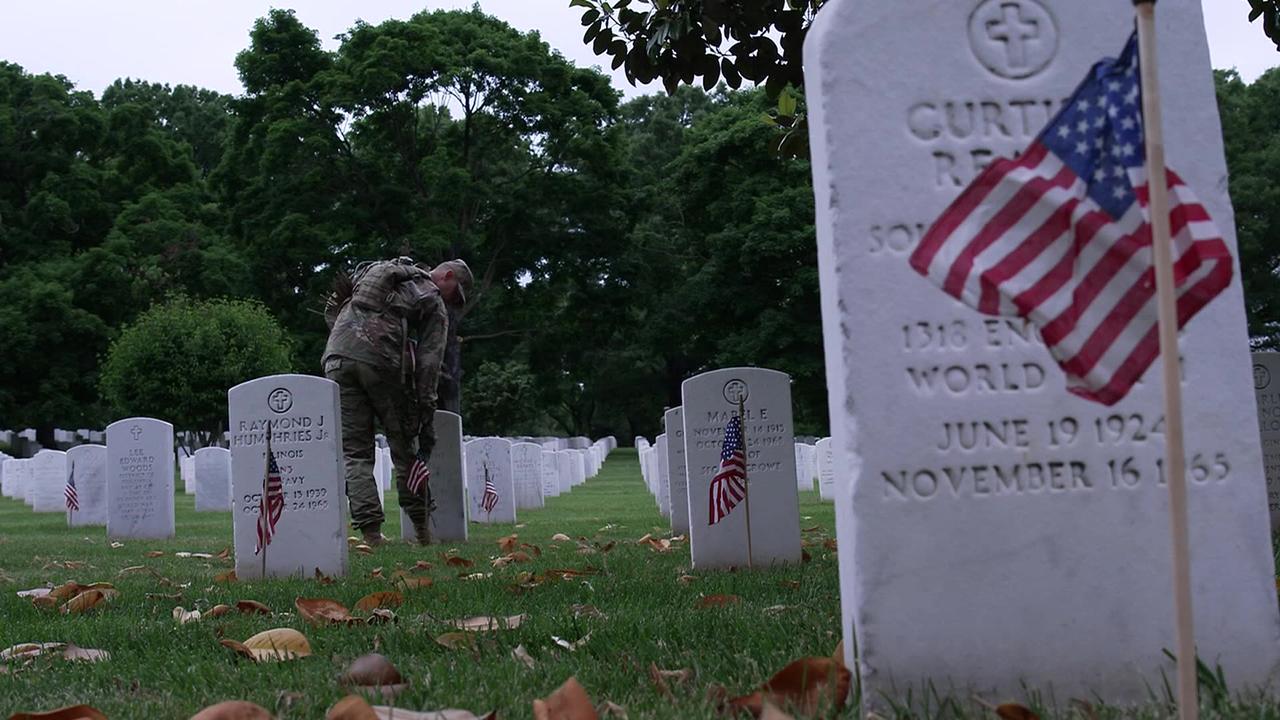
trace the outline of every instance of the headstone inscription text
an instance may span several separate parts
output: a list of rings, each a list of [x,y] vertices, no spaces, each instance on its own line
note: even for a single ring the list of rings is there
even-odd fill
[[[172,538],[175,533],[174,493],[175,489],[175,466],[173,425],[161,420],[139,417],[120,420],[107,426],[107,490],[108,506],[107,533],[109,538]]]

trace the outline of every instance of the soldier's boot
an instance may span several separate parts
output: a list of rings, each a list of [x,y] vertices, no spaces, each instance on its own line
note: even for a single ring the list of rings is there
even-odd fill
[[[423,546],[431,545],[432,540],[429,525],[429,515],[427,520],[420,525],[415,525],[415,539],[418,545]]]
[[[384,545],[386,541],[379,528],[363,529],[362,531],[363,543],[372,547],[376,547]]]

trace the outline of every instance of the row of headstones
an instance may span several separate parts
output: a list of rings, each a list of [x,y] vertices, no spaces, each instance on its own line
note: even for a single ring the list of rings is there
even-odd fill
[[[673,534],[689,536],[692,565],[698,569],[757,566],[801,561],[798,489],[811,489],[819,473],[815,454],[802,460],[795,441],[789,375],[762,368],[731,368],[702,373],[682,383],[682,405],[665,411],[662,422],[665,430],[651,443],[641,435],[635,438],[643,479],[662,516],[670,521]],[[720,471],[726,427],[739,412],[740,399],[744,415],[742,429],[745,436],[747,492],[739,494],[730,489],[718,491],[725,483],[714,480]]]

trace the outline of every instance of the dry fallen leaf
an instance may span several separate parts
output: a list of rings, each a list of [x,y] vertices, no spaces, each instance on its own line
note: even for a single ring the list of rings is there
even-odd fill
[[[465,710],[451,709],[418,712],[384,706],[372,706],[378,720],[497,720],[496,711],[481,716]]]
[[[423,560],[419,560],[415,563],[414,568],[416,570],[429,570],[433,568],[433,564],[427,561]]]
[[[441,634],[435,638],[435,642],[440,645],[449,649],[474,649],[475,645],[475,636],[468,632],[458,631]]]
[[[63,605],[61,609],[62,614],[83,613],[99,607],[119,593],[113,590],[94,590],[86,591],[76,596]]]
[[[329,623],[350,623],[358,620],[350,615],[350,611],[344,606],[332,600],[323,598],[295,598],[295,606],[303,619],[314,625],[323,625]]]
[[[607,616],[595,606],[587,604],[573,604],[570,608],[575,618],[582,618],[587,617],[601,619],[607,619]]]
[[[386,699],[392,699],[406,688],[407,684],[400,672],[384,655],[372,653],[360,657],[354,660],[340,679],[341,684],[379,693]]]
[[[1003,720],[1040,720],[1039,715],[1025,706],[1015,703],[1005,703],[998,705],[995,709],[995,713]]]
[[[355,545],[354,550],[362,554],[370,555],[374,553],[373,549],[370,545],[363,543]]]
[[[532,669],[535,667],[535,660],[521,643],[512,652],[512,656],[518,661],[525,665],[527,668]]]
[[[378,716],[366,700],[358,695],[348,695],[329,709],[325,716],[325,720],[378,720]]]
[[[270,615],[272,612],[269,607],[262,603],[254,600],[241,600],[236,602],[235,607],[243,614],[259,614]]]
[[[651,663],[648,669],[648,673],[650,680],[660,694],[669,699],[675,699],[670,689],[671,685],[681,685],[686,683],[694,677],[693,669],[669,670],[659,669],[655,663]]]
[[[16,713],[10,716],[8,720],[107,720],[107,716],[89,705],[75,705],[44,712],[28,713]]]
[[[173,609],[172,614],[174,619],[180,625],[186,624],[190,622],[196,622],[200,620],[202,616],[200,611],[194,609],[188,612],[184,607],[178,606]]]
[[[545,699],[534,699],[533,710],[535,720],[598,720],[598,716],[590,699],[585,690],[574,677],[570,677],[566,682]]]
[[[224,604],[217,604],[204,614],[208,617],[220,617],[230,613],[232,609],[231,606]]]
[[[245,640],[243,644],[251,653],[254,658],[259,661],[270,661],[287,660],[309,656],[311,652],[309,642],[303,634],[291,628],[276,628],[261,632]]]
[[[324,574],[317,566],[315,569],[315,578],[321,585],[328,585],[334,582],[333,578]]]
[[[104,650],[79,647],[73,644],[69,644],[61,655],[65,659],[71,661],[96,662],[110,660],[110,653]]]
[[[735,595],[714,594],[702,597],[695,606],[698,608],[723,607],[740,603],[741,601],[740,597]]]
[[[164,551],[156,550],[152,550],[154,551],[149,551],[145,553],[145,557],[150,558],[155,558],[163,556],[165,554]]]
[[[430,587],[435,583],[431,577],[423,576],[402,576],[397,578],[393,581],[393,585],[397,585],[407,590]]]
[[[846,667],[844,656],[844,641],[842,638],[837,644],[832,653],[832,659],[842,667]]]
[[[505,630],[518,628],[528,616],[524,614],[504,617],[477,616],[450,621],[450,625],[461,630],[474,631]]]
[[[400,592],[392,591],[382,591],[369,594],[357,601],[355,605],[355,609],[367,612],[379,608],[393,608],[401,606],[404,600],[404,596]]]
[[[272,720],[271,714],[263,708],[253,703],[245,701],[227,701],[205,708],[189,719],[192,720]]]
[[[497,542],[502,552],[507,553],[511,552],[518,544],[518,534],[513,534],[500,538]]]
[[[29,660],[45,653],[64,648],[65,643],[22,643],[10,647],[0,652],[0,661],[23,660]]]
[[[446,557],[446,564],[452,567],[460,567],[469,568],[474,566],[474,562],[468,559],[455,556]]]
[[[847,699],[852,677],[851,672],[830,658],[809,657],[792,662],[776,674],[757,691],[728,701],[730,707],[747,709],[757,716],[761,715],[765,701],[784,707],[793,707],[803,715],[813,715],[823,711],[830,715],[838,714]]]
[[[572,539],[568,536],[562,533],[557,533],[551,537],[551,542],[572,542]]]
[[[214,576],[214,582],[221,583],[230,583],[237,582],[238,578],[234,570],[231,570],[219,573]]]

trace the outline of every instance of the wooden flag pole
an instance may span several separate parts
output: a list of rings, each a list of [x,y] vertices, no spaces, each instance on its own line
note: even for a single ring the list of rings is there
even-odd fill
[[[1156,49],[1155,0],[1134,0],[1137,14],[1147,168],[1154,261],[1158,299],[1160,350],[1163,368],[1166,433],[1166,461],[1173,560],[1173,574],[1176,632],[1179,718],[1183,720],[1196,720],[1198,713],[1195,646],[1193,622],[1187,500],[1181,390],[1181,365],[1178,344],[1178,324],[1175,281],[1173,270],[1167,183]]]
[[[747,455],[746,422],[744,398],[740,396],[738,405],[740,428],[740,441],[743,452],[743,475],[745,499],[746,526],[748,558],[748,569],[753,568],[753,554],[751,524],[749,475],[747,471],[748,460]]]

